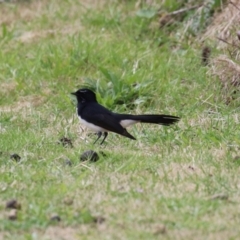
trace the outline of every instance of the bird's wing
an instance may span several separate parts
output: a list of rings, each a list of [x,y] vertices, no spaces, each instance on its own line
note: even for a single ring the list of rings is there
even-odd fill
[[[100,105],[95,103],[91,103],[93,104],[89,105],[82,110],[80,114],[81,114],[81,116],[84,120],[109,131],[114,132],[119,134],[130,138],[135,139],[135,138],[128,133],[125,128],[122,127],[118,120],[114,115],[112,112]]]

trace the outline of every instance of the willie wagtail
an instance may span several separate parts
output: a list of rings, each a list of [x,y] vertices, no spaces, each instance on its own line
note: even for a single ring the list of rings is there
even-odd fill
[[[127,137],[131,139],[136,140],[132,135],[127,132],[126,128],[129,126],[139,122],[148,123],[158,124],[167,126],[176,123],[180,118],[175,116],[167,115],[140,115],[120,114],[112,112],[101,105],[97,101],[96,96],[94,92],[88,89],[80,89],[75,92],[71,93],[76,96],[77,100],[77,113],[80,120],[84,125],[93,131],[97,133],[98,137],[94,143],[98,141],[102,135],[104,136],[101,144],[103,143],[108,135],[108,132],[114,132],[123,136]]]

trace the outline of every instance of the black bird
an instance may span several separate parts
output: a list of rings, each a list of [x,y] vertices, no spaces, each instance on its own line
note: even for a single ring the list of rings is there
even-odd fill
[[[180,118],[175,116],[167,115],[140,115],[120,114],[112,112],[101,105],[97,101],[96,96],[94,92],[88,89],[80,89],[70,94],[77,96],[77,113],[80,120],[84,125],[93,131],[97,133],[98,137],[94,143],[98,141],[103,134],[104,136],[101,144],[103,143],[108,135],[108,132],[114,132],[116,133],[134,140],[136,140],[132,135],[127,132],[126,127],[134,124],[139,122],[148,123],[158,124],[168,126],[178,122]]]

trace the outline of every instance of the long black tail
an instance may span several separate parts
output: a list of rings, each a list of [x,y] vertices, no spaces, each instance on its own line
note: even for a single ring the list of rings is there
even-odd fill
[[[150,123],[163,125],[168,126],[173,124],[179,121],[180,119],[180,118],[176,116],[166,115],[131,115],[131,119],[134,120],[139,121],[145,123]]]

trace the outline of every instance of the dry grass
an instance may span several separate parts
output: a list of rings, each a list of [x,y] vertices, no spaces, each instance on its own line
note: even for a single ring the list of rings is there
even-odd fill
[[[29,22],[41,15],[42,12],[44,7],[47,3],[47,1],[33,1],[33,2],[26,4],[21,4],[13,5],[11,4],[7,5],[3,5],[0,10],[1,15],[0,22],[1,25],[4,24],[11,27],[17,22],[20,20],[25,21],[29,21]],[[8,11],[12,9],[13,8],[16,10],[14,11]]]
[[[72,2],[72,4],[67,3],[64,14],[61,12],[63,5],[59,6],[58,1],[48,1],[44,0],[42,1],[31,1],[27,3],[5,4],[0,10],[0,25],[5,25],[8,27],[8,31],[12,31],[14,27],[18,26],[21,27],[21,23],[27,22],[32,23],[39,21],[43,16],[47,16],[49,22],[45,29],[36,25],[34,30],[29,31],[23,28],[18,32],[19,36],[15,39],[23,43],[35,41],[56,35],[73,35],[83,30],[83,27],[78,17],[89,9],[99,9],[103,8],[106,3],[105,0],[98,1],[94,0],[86,1],[79,1],[78,5],[80,5],[81,12],[79,10],[79,6],[75,6],[76,2]],[[73,19],[77,20],[69,25],[64,24],[60,21],[54,21],[55,17],[60,11],[64,18]]]
[[[43,233],[45,234],[39,234],[43,239],[60,240],[58,239],[66,240],[73,239],[71,240],[78,239],[78,235],[80,235],[80,231],[74,228],[68,227],[64,227],[64,228],[57,226],[53,226],[55,227],[50,227]]]
[[[39,106],[43,104],[45,100],[43,96],[38,96],[32,95],[34,96],[29,96],[23,97],[13,105],[6,106],[0,107],[0,113],[3,112],[17,112],[21,113],[22,118],[24,112],[24,115],[28,113],[27,109],[31,110],[28,112],[33,112],[31,111],[32,109],[30,108],[34,108]]]
[[[204,35],[203,34],[202,40],[206,42],[210,40],[216,42],[217,40],[217,48],[219,49],[220,55],[219,53],[212,58],[210,62],[211,69],[209,73],[213,76],[217,76],[218,79],[220,79],[222,86],[222,97],[227,105],[236,99],[235,92],[239,90],[240,64],[239,60],[240,50],[240,41],[238,38],[238,34],[239,30],[237,27],[240,20],[240,1],[229,1],[229,2],[222,12],[216,16],[212,24],[208,28]]]
[[[223,8],[222,12],[217,14],[214,18],[213,22],[212,23],[207,29],[203,36],[201,37],[202,41],[207,41],[210,39],[215,41],[217,37],[223,39],[227,41],[231,40],[236,40],[237,38],[237,32],[239,29],[237,28],[238,24],[240,21],[240,2],[237,0],[228,2],[226,7]],[[218,41],[217,46],[217,48],[226,48],[226,43],[222,42],[223,41]],[[231,2],[235,3],[234,4],[234,5],[230,3]]]
[[[239,64],[235,62],[227,56],[226,55],[222,55],[217,57],[212,60],[212,71],[213,75],[217,76],[220,80],[221,81],[225,91],[233,90],[234,88],[239,89],[240,83],[240,66]]]
[[[3,82],[5,83],[1,83],[0,86],[0,91],[2,95],[7,94],[11,94],[11,92],[15,90],[17,85],[15,82]]]

